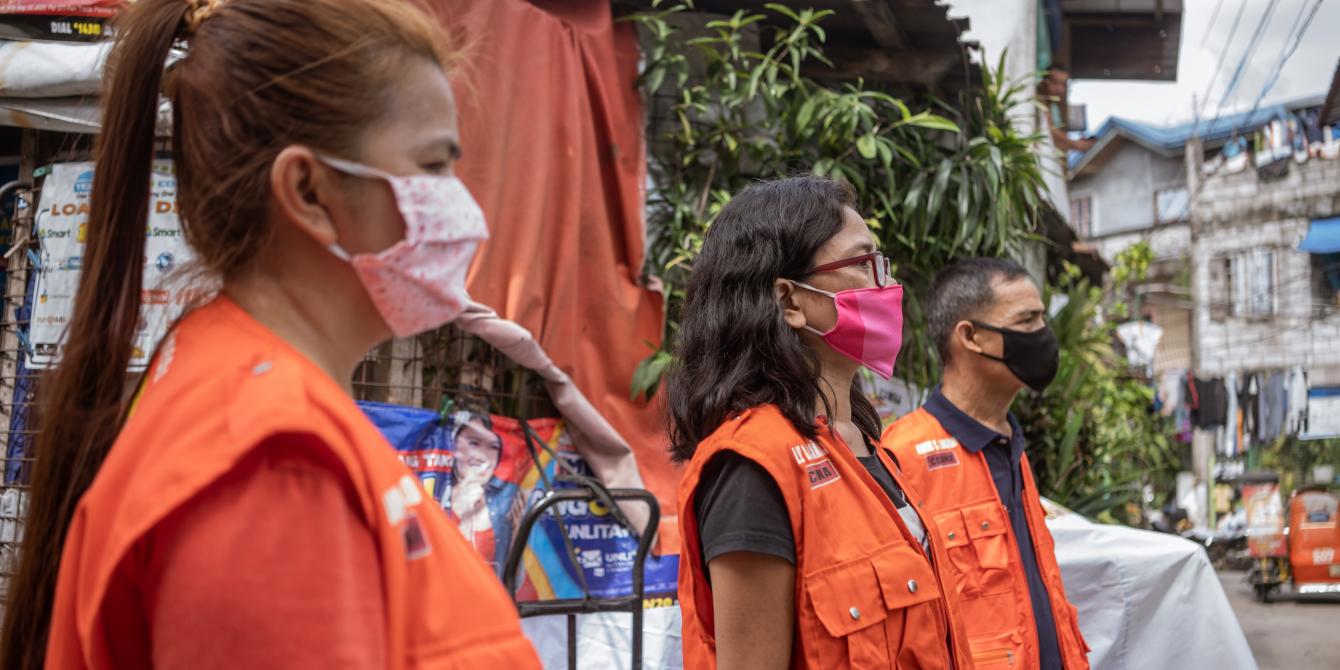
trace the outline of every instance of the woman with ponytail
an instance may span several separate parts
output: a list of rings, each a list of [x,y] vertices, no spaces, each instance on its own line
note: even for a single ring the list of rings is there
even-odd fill
[[[0,656],[4,668],[538,667],[501,586],[350,400],[348,379],[366,351],[392,336],[409,337],[451,321],[463,308],[465,268],[486,231],[480,210],[452,171],[459,144],[444,36],[430,15],[404,0],[138,0],[120,16],[105,85],[85,263],[60,367],[45,383],[20,568],[8,594]],[[217,297],[184,317],[166,338],[137,388],[125,376],[139,317],[151,167],[160,94],[173,104],[172,138],[182,224],[187,240],[219,288]],[[166,64],[175,46],[183,55]]]

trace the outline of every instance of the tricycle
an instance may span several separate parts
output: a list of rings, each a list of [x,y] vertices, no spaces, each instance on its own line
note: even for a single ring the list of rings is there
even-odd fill
[[[1284,512],[1279,486],[1279,474],[1272,472],[1254,472],[1244,474],[1242,478],[1242,498],[1246,514],[1246,529],[1248,552],[1252,560],[1248,578],[1261,602],[1268,602],[1274,593],[1288,580],[1290,575],[1289,552]]]
[[[1340,504],[1340,498],[1324,485],[1300,487],[1291,494],[1288,505],[1288,552],[1291,576],[1295,593],[1299,595],[1340,594],[1340,563],[1336,559],[1336,551],[1340,544],[1340,526],[1337,522],[1337,508]]]

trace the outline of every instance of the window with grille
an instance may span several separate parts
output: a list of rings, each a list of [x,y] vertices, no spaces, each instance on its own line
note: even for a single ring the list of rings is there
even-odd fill
[[[1091,195],[1071,197],[1071,222],[1079,238],[1086,239],[1093,237],[1093,200]]]
[[[1229,303],[1232,316],[1260,317],[1273,315],[1276,311],[1275,253],[1271,250],[1265,249],[1257,249],[1227,257],[1227,274],[1229,293]]]

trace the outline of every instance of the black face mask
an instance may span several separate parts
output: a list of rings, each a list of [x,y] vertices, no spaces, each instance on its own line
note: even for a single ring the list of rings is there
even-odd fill
[[[1032,331],[1020,331],[993,326],[975,321],[969,321],[977,328],[999,333],[1003,340],[1003,356],[999,357],[982,352],[982,356],[1001,362],[1023,383],[1037,392],[1043,391],[1053,380],[1057,373],[1059,361],[1059,343],[1053,331],[1046,324],[1040,329]]]

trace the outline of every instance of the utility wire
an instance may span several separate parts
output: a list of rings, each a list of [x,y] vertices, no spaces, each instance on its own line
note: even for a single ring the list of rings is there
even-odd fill
[[[1199,135],[1199,121],[1204,115],[1205,109],[1208,104],[1210,92],[1212,91],[1225,62],[1246,7],[1247,0],[1241,0],[1238,10],[1233,22],[1227,39],[1216,63],[1214,72],[1208,83],[1205,91],[1201,97],[1200,108],[1195,111],[1196,126],[1193,130],[1193,135]]]
[[[1218,105],[1214,119],[1209,126],[1211,130],[1221,117],[1229,101],[1240,83],[1247,64],[1257,48],[1275,10],[1279,4],[1279,0],[1271,0],[1267,6],[1257,27],[1238,62]]]
[[[1223,4],[1223,0],[1218,0],[1208,24],[1206,31],[1203,36],[1202,41],[1199,46],[1199,48],[1204,48],[1208,41],[1209,36],[1212,32],[1214,26]]]
[[[1305,22],[1303,17],[1307,10],[1307,0],[1304,0],[1286,39],[1276,60],[1276,64],[1268,76],[1262,89],[1256,98],[1250,111],[1235,132],[1240,132],[1242,128],[1256,111],[1263,100],[1273,87],[1280,77],[1285,66],[1300,46],[1304,36],[1310,27],[1322,4],[1322,0],[1315,0]]]

